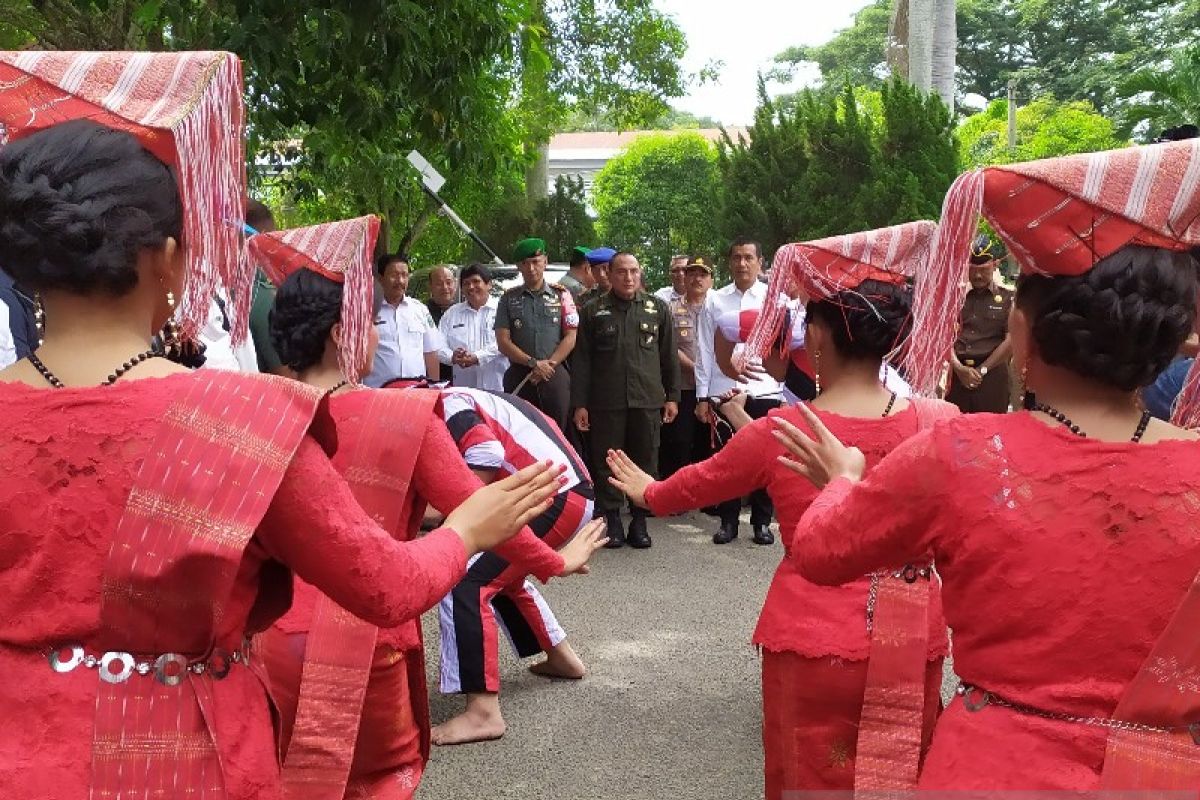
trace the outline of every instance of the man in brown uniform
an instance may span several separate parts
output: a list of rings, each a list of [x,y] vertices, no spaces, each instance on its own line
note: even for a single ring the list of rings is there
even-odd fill
[[[985,412],[1006,413],[1010,402],[1009,363],[1012,347],[1008,332],[1008,318],[1013,300],[1013,292],[994,283],[995,270],[1005,255],[1002,245],[981,234],[973,243],[969,269],[970,289],[966,296],[961,316],[960,329],[951,357],[952,374],[946,399],[965,413]]]
[[[713,270],[711,260],[696,255],[685,260],[683,292],[668,303],[671,318],[674,328],[681,376],[679,414],[674,421],[663,426],[661,433],[659,463],[661,479],[665,480],[683,467],[707,457],[711,451],[707,427],[701,424],[694,414],[697,401],[694,368],[696,357],[696,339],[699,329],[699,319],[704,307],[706,296],[713,283]]]

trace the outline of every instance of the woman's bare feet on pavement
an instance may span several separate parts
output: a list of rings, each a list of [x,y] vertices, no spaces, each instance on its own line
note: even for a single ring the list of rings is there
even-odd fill
[[[583,678],[586,673],[586,666],[565,640],[548,652],[546,659],[529,667],[530,672],[546,678],[576,680]]]
[[[431,740],[435,745],[446,746],[494,740],[502,737],[506,731],[506,725],[500,711],[498,694],[467,694],[467,706],[463,713],[434,727],[431,732]]]

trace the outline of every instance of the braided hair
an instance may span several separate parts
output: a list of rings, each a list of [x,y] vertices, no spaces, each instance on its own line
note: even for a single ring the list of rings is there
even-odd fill
[[[913,288],[871,279],[862,281],[854,290],[844,290],[828,298],[810,301],[806,308],[808,322],[819,320],[829,329],[835,350],[845,359],[881,361],[899,346],[911,331],[912,321],[911,308]]]
[[[1078,276],[1026,275],[1018,280],[1015,303],[1031,320],[1033,339],[1044,362],[1127,392],[1151,383],[1167,366],[1193,328],[1196,310],[1196,262],[1190,253],[1129,244],[1112,255],[1098,261],[1090,271]]]
[[[137,257],[141,249],[161,247],[169,237],[182,243],[182,208],[173,171],[140,145],[135,136],[85,120],[73,120],[39,131],[0,149],[0,262],[18,283],[38,291],[59,289],[78,294],[120,296],[132,290],[138,282]]]

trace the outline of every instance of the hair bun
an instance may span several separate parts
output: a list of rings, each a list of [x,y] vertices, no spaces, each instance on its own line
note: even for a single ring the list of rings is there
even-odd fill
[[[843,290],[828,300],[809,303],[809,317],[821,320],[832,332],[834,344],[840,354],[848,358],[882,360],[902,343],[911,330],[912,288],[882,281],[866,280],[853,290]]]
[[[137,256],[140,249],[161,246],[168,237],[181,238],[182,214],[175,180],[169,168],[143,148],[134,136],[87,120],[73,120],[39,132],[0,149],[0,261],[17,281],[34,289],[62,289],[83,295],[98,292],[122,295],[137,285]]]
[[[1031,312],[1033,336],[1042,359],[1048,364],[1064,367],[1082,376],[1128,392],[1150,384],[1166,368],[1192,329],[1195,314],[1196,264],[1188,253],[1131,245],[1098,262],[1094,268],[1083,275],[1066,277],[1029,276],[1021,280],[1017,301]]]

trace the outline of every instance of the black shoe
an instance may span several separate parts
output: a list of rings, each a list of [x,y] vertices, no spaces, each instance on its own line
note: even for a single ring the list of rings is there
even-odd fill
[[[638,549],[644,549],[652,547],[652,540],[648,533],[645,514],[635,513],[632,517],[628,530],[627,537],[628,546]]]
[[[727,544],[737,538],[738,534],[738,525],[737,521],[731,522],[722,521],[719,531],[712,538],[714,544]]]
[[[752,540],[755,544],[762,545],[770,545],[774,544],[774,537],[770,530],[769,525],[753,525],[753,536]]]
[[[623,547],[625,543],[625,535],[622,522],[621,517],[619,512],[610,512],[605,514],[606,528],[607,526],[606,534],[609,540],[604,546],[606,549],[615,549]]]

